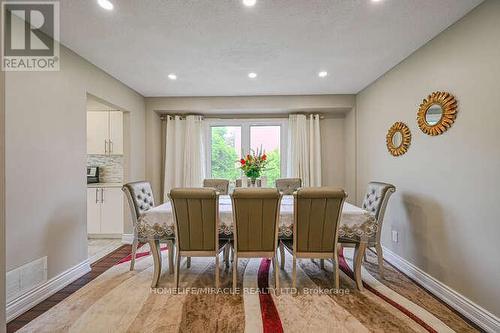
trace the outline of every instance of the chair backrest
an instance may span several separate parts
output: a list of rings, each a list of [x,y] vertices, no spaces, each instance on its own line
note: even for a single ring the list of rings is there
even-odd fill
[[[280,202],[281,198],[277,189],[267,188],[236,188],[232,195],[234,226],[235,231],[234,235],[235,241],[235,245],[237,252],[274,252],[277,246],[278,225]]]
[[[285,195],[290,195],[292,194],[300,188],[302,184],[302,182],[300,178],[284,178],[282,179],[277,179],[276,182],[276,187],[280,193],[281,193]]]
[[[122,188],[127,198],[129,205],[134,225],[138,222],[137,221],[142,214],[150,209],[155,206],[155,200],[154,200],[152,188],[150,183],[146,181],[138,181],[125,184]]]
[[[319,187],[317,188],[308,188],[300,189],[295,193],[294,202],[295,217],[294,230],[294,248],[296,252],[333,253],[336,251],[339,223],[341,215],[343,204],[347,196],[344,190],[330,187]]]
[[[169,195],[173,209],[176,232],[176,240],[179,251],[215,251],[218,245],[218,197],[215,189],[207,188],[173,188]]]
[[[367,192],[363,201],[362,208],[367,211],[371,214],[373,214],[377,221],[377,222],[381,223],[382,222],[389,197],[396,191],[396,187],[391,184],[380,182],[370,182],[368,185]]]
[[[223,179],[204,179],[203,183],[203,187],[208,188],[214,188],[221,195],[226,195],[228,194],[229,184],[229,180]]]

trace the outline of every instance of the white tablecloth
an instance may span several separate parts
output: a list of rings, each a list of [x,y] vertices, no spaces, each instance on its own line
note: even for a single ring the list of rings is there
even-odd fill
[[[171,204],[168,202],[147,211],[139,220],[137,227],[138,236],[140,240],[159,239],[173,237],[174,231],[174,223]],[[375,235],[377,230],[377,224],[373,216],[364,210],[346,202],[343,207],[339,229],[339,237],[348,238],[369,238]],[[283,238],[291,238],[293,231],[293,196],[283,196],[281,203],[279,227],[279,236]],[[233,216],[232,215],[232,205],[230,197],[226,195],[219,198],[220,232],[221,235],[230,237],[232,233]]]

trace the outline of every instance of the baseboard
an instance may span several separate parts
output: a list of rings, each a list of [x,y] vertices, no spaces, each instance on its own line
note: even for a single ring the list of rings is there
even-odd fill
[[[134,234],[122,234],[122,243],[125,244],[132,244],[134,239]]]
[[[91,270],[88,260],[86,260],[50,279],[46,282],[22,295],[8,302],[6,308],[6,312],[7,322],[9,322],[57,292],[82,276],[91,271]]]
[[[469,319],[487,332],[500,332],[500,319],[493,314],[457,292],[414,265],[385,247],[383,247],[384,255],[384,259],[390,263],[402,272],[440,299]]]

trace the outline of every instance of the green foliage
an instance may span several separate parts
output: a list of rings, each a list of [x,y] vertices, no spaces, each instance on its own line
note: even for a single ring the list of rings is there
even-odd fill
[[[277,148],[267,154],[267,165],[262,175],[267,177],[267,186],[270,187],[274,187],[275,185],[275,181],[281,177],[281,171],[280,154]]]
[[[212,127],[212,150],[211,161],[212,177],[232,180],[239,178],[240,174],[236,164],[238,157],[236,150],[234,147],[234,137],[228,135],[226,127]]]

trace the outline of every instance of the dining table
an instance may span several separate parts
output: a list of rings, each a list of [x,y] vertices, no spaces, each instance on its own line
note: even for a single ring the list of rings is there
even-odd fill
[[[360,265],[365,252],[368,240],[376,235],[378,226],[375,217],[370,213],[363,209],[349,203],[345,202],[343,206],[340,220],[338,236],[340,240],[351,240],[356,244],[354,263],[355,261],[354,270],[355,278],[358,289],[362,290],[360,267],[356,267]],[[173,239],[175,227],[171,203],[168,201],[160,205],[152,208],[144,213],[138,220],[136,227],[136,234],[140,242],[148,242],[158,240]],[[279,232],[278,237],[281,239],[292,239],[293,235],[294,213],[294,197],[291,195],[283,195],[281,202],[279,222]],[[232,239],[233,229],[233,216],[232,201],[229,195],[219,195],[219,237],[222,239]]]

